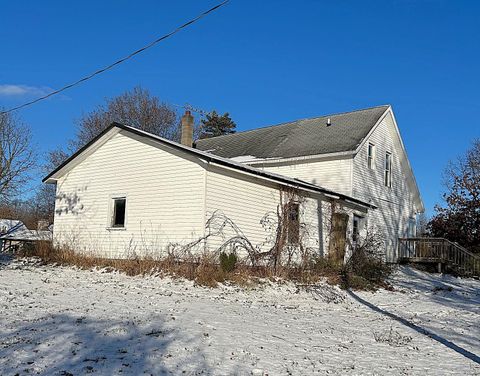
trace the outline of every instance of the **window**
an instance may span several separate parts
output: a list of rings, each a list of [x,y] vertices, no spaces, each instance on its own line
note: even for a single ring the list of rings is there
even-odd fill
[[[369,143],[368,146],[368,155],[367,160],[368,168],[370,169],[374,169],[375,161],[375,145],[374,145],[371,143]]]
[[[408,237],[415,237],[416,235],[416,219],[414,216],[413,218],[409,218],[408,225]]]
[[[111,227],[121,228],[125,227],[126,211],[126,200],[125,196],[120,198],[114,198],[113,201],[113,210],[112,214]]]
[[[384,182],[385,186],[390,187],[391,187],[391,183],[392,163],[392,154],[388,152],[387,151],[385,158],[385,165],[384,178]]]
[[[352,241],[356,243],[359,239],[361,225],[362,217],[355,215],[353,217],[353,222]]]
[[[287,223],[286,222],[287,228],[287,242],[291,245],[295,245],[299,243],[300,232],[299,209],[299,203],[291,202],[286,205]]]

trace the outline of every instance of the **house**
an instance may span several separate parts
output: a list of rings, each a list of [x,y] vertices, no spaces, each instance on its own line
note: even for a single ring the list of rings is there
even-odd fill
[[[57,185],[54,226],[54,244],[105,257],[118,258],[165,254],[173,249],[186,248],[190,251],[216,250],[228,243],[238,250],[240,238],[249,245],[244,251],[260,252],[270,247],[275,237],[273,223],[279,223],[279,211],[286,211],[289,223],[296,223],[297,230],[287,230],[288,246],[297,247],[300,239],[304,248],[322,255],[327,254],[332,246],[348,248],[369,225],[376,225],[385,237],[387,260],[395,261],[396,239],[414,228],[415,214],[424,209],[390,105],[370,109],[300,121],[193,142],[193,118],[188,111],[182,118],[182,142],[177,143],[128,126],[114,123],[48,175],[43,181]],[[330,241],[331,235],[340,231],[345,239],[335,243]]]
[[[378,210],[371,210],[365,215],[353,215],[350,219],[348,233],[355,238],[360,228],[373,228],[385,238],[385,251],[387,261],[393,262],[397,260],[398,237],[416,236],[416,215],[424,211],[424,207],[391,106],[387,105],[355,111],[302,120],[198,141],[196,145],[199,149],[259,169],[306,181],[374,205]]]
[[[52,231],[39,229],[35,230],[31,230],[26,227],[22,221],[9,219],[0,219],[0,252],[15,252],[19,250],[24,246],[41,240],[47,241],[52,240]]]
[[[55,244],[104,257],[119,258],[142,256],[158,256],[176,249],[188,249],[188,251],[216,250],[227,243],[240,252],[260,252],[268,248],[275,239],[275,224],[279,210],[288,210],[289,221],[298,224],[297,229],[288,234],[288,243],[294,248],[301,238],[305,249],[324,254],[328,252],[332,214],[341,213],[364,218],[375,205],[317,184],[252,166],[192,147],[193,118],[188,111],[182,118],[182,143],[177,143],[131,127],[114,123],[48,175],[43,181],[57,185],[53,236]],[[242,243],[250,245],[248,249],[240,247]]]

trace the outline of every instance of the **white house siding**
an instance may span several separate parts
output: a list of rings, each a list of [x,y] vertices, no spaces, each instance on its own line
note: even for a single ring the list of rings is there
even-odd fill
[[[255,247],[263,251],[268,250],[273,240],[274,232],[272,228],[262,226],[262,220],[267,216],[275,220],[278,206],[280,202],[281,189],[278,184],[242,174],[233,170],[228,170],[210,165],[207,171],[206,198],[206,220],[210,219],[213,213],[221,213],[235,224],[242,233],[251,243]],[[324,247],[321,241],[324,223],[322,219],[322,200],[320,195],[314,194],[307,194],[302,201],[300,209],[300,222],[305,224],[308,231],[303,233],[304,244],[314,252],[321,252]],[[216,236],[208,239],[208,248],[212,250],[216,249],[226,240],[235,235],[231,227],[227,226],[224,237]]]
[[[370,211],[367,222],[368,227],[376,227],[386,240],[386,255],[387,261],[396,261],[397,245],[398,237],[407,236],[409,218],[415,218],[415,213],[413,193],[406,183],[407,179],[400,163],[401,150],[398,145],[398,137],[395,132],[392,116],[389,112],[366,141],[353,160],[353,187],[352,196],[367,202],[371,201],[379,209]],[[386,152],[392,153],[392,184],[391,188],[384,186],[384,169]],[[367,164],[368,146],[369,142],[374,144],[376,153],[374,169],[369,169]]]
[[[307,159],[303,160],[297,160],[293,162],[256,164],[252,164],[253,167],[264,169],[276,173],[291,177],[298,178],[342,194],[352,195],[352,157],[344,157],[340,158],[327,158],[312,160]]]
[[[56,244],[65,244],[81,250],[112,258],[149,254],[156,255],[170,243],[185,242],[203,236],[205,171],[198,159],[158,144],[139,142],[134,135],[121,131],[72,169],[57,182],[57,197],[55,215],[54,238]],[[112,195],[126,195],[126,228],[121,230],[109,229]]]

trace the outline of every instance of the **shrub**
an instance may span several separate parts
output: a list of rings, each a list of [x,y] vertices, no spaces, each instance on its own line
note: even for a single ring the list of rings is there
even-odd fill
[[[327,276],[336,275],[340,272],[341,268],[337,262],[330,257],[318,256],[313,256],[312,259],[312,267],[313,271],[323,276]]]
[[[227,255],[227,253],[225,252],[221,252],[219,257],[220,261],[220,266],[222,270],[223,271],[228,273],[233,271],[235,269],[236,265],[238,259],[236,254],[233,252]]]
[[[341,282],[342,287],[347,288],[370,290],[374,290],[380,286],[384,287],[387,286],[386,279],[392,274],[392,267],[385,263],[382,251],[384,244],[383,238],[374,233],[367,233],[365,238],[361,240],[349,259],[345,264],[341,270]]]

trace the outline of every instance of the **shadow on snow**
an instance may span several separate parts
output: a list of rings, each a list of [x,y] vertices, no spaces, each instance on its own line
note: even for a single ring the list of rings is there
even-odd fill
[[[444,338],[416,324],[406,319],[379,307],[360,297],[351,290],[347,290],[347,293],[354,299],[374,311],[382,314],[414,330],[419,333],[427,336],[431,338],[441,344],[460,354],[478,364],[480,364],[480,357],[477,355],[467,350]]]
[[[138,323],[134,321],[94,320],[63,314],[55,314],[27,323],[20,327],[15,325],[10,331],[1,330],[0,339],[0,366],[6,374],[14,374],[20,372],[48,375],[74,375],[87,373],[112,374],[116,373],[129,374],[192,374],[209,373],[202,351],[196,347],[194,351],[187,352],[185,346],[179,346],[195,340],[174,329],[167,329],[163,317],[151,317],[147,323]],[[168,350],[174,342],[176,350]],[[186,351],[179,352],[179,348]],[[126,307],[117,307],[121,310]]]

